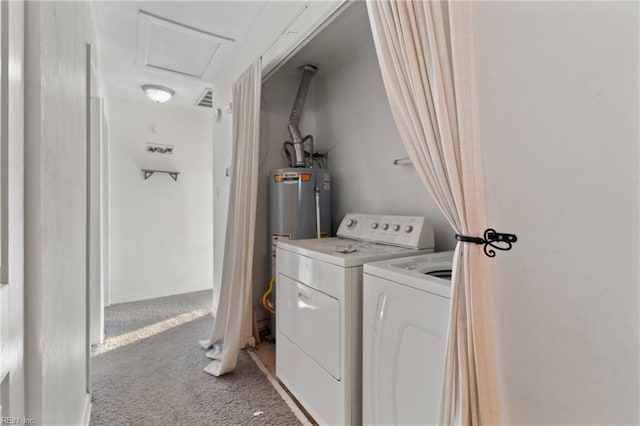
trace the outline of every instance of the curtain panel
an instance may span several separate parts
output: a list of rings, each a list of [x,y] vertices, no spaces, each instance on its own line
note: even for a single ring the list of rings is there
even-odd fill
[[[472,33],[471,3],[459,1],[367,1],[368,11],[377,54],[392,113],[403,143],[418,174],[457,234],[482,236],[485,226],[485,210],[481,151],[476,135],[477,122],[475,76]],[[450,319],[439,418],[441,425],[484,425],[501,424],[496,382],[492,310],[486,258],[481,246],[458,243],[454,258]]]
[[[249,344],[253,345],[252,328],[252,312],[251,305],[253,254],[257,204],[259,140],[261,85],[261,60],[257,59],[240,77],[233,85],[232,107],[233,111],[233,141],[229,207],[224,253],[221,288],[210,338],[199,343],[207,350],[207,356],[214,360],[204,369],[207,373],[218,376],[228,373],[235,369],[239,350]]]

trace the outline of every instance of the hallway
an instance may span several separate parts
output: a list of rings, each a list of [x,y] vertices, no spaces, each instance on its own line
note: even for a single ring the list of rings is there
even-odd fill
[[[327,391],[305,373],[313,369],[344,384],[346,361],[337,350],[361,339],[337,331],[345,305],[319,288],[336,286],[332,275],[321,274],[316,294],[333,312],[305,327],[295,318],[283,321],[286,300],[301,311],[324,315],[305,292],[276,290],[269,310],[261,298],[280,268],[275,257],[279,241],[296,240],[291,233],[271,232],[270,184],[311,181],[301,170],[276,178],[270,172],[297,163],[325,166],[304,219],[331,217],[331,238],[347,213],[420,216],[436,221],[434,251],[458,250],[457,299],[450,307],[450,337],[440,403],[460,425],[473,422],[515,425],[640,425],[640,88],[640,1],[547,2],[392,0],[48,1],[0,0],[0,423],[50,425],[298,424],[306,421],[278,384],[284,375],[268,376],[254,357],[268,350],[240,351],[236,370],[218,378],[202,370],[212,364],[198,343],[202,339],[252,345],[269,327],[276,338],[283,325],[293,327],[329,361],[298,368],[296,379],[346,406],[365,398],[359,388],[352,394]],[[416,380],[407,395],[420,397],[420,385],[435,381],[418,376],[400,356],[364,376],[383,371]],[[304,117],[295,108],[302,64],[316,67]],[[513,250],[485,260],[493,229],[518,236]],[[361,373],[360,357],[372,356],[375,348],[356,345],[349,359],[349,373]],[[361,7],[360,23],[371,30],[395,29],[396,44],[350,21],[352,6]],[[351,331],[365,330],[363,311],[351,307]],[[404,236],[414,228],[375,225],[370,228]],[[387,20],[375,19],[373,7],[390,6]],[[315,193],[331,188],[330,203],[316,202]],[[211,334],[213,300],[222,326]],[[364,285],[365,266],[347,271]],[[388,71],[402,63],[407,70],[396,78]],[[339,249],[358,257],[357,247],[347,243]],[[235,366],[237,344],[232,344],[228,364]],[[330,31],[341,19],[349,32]],[[467,260],[482,267],[478,275],[466,266]],[[407,25],[395,25],[394,16],[407,16]],[[279,365],[294,365],[280,350]],[[406,404],[400,394],[383,400]],[[402,14],[390,12],[396,7],[415,8]],[[275,306],[279,328],[270,320]],[[350,289],[358,303],[364,293]],[[484,286],[470,284],[481,276]],[[423,360],[407,350],[407,358]],[[457,39],[467,47],[453,48]],[[330,217],[319,206],[330,206]]]
[[[237,368],[233,373],[220,377],[212,377],[202,370],[210,362],[197,342],[208,333],[211,326],[210,308],[212,297],[210,290],[181,295],[114,305],[107,308],[105,313],[106,337],[104,344],[94,348],[92,360],[92,383],[93,401],[91,425],[146,425],[229,424],[292,425],[300,423],[245,350],[241,351]],[[118,341],[119,336],[127,337]]]

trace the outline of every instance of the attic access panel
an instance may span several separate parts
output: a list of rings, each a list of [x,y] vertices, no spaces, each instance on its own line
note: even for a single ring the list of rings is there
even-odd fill
[[[205,74],[221,44],[235,41],[234,39],[214,34],[169,20],[140,10],[138,21],[138,36],[137,65],[160,69],[200,79]]]

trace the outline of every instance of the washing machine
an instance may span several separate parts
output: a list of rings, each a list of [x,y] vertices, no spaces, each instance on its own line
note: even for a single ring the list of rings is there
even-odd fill
[[[437,425],[449,322],[453,252],[439,252],[432,254],[365,264],[363,269],[363,425]]]
[[[432,224],[424,217],[347,214],[341,223],[335,238],[277,241],[276,352],[276,375],[311,416],[321,425],[359,425],[362,421],[362,319],[362,265],[367,262],[433,252],[434,241]]]

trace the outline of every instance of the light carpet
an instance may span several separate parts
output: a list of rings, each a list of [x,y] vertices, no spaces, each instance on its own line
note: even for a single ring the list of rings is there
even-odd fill
[[[165,324],[155,332],[148,332],[139,339],[126,339],[123,346],[109,348],[92,358],[92,385],[93,401],[91,425],[298,425],[299,421],[246,352],[241,350],[236,371],[221,377],[210,376],[202,370],[210,362],[197,341],[209,333],[212,321],[210,315],[197,317],[199,310],[208,310],[211,304],[211,292],[199,292],[185,295],[117,305],[107,308],[105,317],[108,341],[120,335],[135,335],[137,329],[154,330],[156,324]],[[171,326],[174,317],[183,318],[184,322]],[[189,314],[198,318],[192,321]]]

